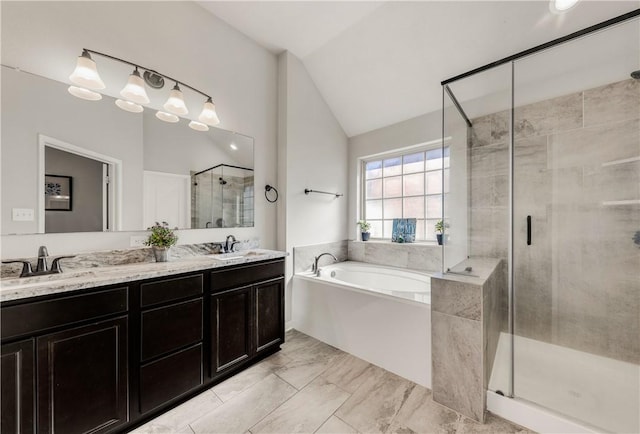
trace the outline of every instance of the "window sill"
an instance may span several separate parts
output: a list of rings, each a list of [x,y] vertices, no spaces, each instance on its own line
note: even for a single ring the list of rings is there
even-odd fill
[[[403,243],[393,242],[387,239],[371,239],[371,238],[367,241],[355,240],[351,240],[351,242],[358,243],[380,244],[395,245],[408,245],[429,246],[438,246],[437,241],[418,241],[411,243]]]

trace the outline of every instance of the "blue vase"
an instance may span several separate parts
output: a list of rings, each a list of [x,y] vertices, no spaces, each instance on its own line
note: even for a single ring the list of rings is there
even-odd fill
[[[368,241],[370,236],[370,233],[368,232],[361,232],[362,241]]]

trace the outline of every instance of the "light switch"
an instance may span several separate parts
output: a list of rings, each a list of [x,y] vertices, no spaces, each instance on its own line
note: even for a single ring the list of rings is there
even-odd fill
[[[12,220],[15,221],[33,221],[34,219],[34,210],[30,209],[12,208]]]

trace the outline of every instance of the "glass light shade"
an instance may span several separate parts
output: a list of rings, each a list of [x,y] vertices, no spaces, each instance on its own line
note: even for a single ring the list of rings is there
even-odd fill
[[[120,92],[121,96],[132,102],[140,104],[148,104],[150,101],[148,97],[144,86],[144,82],[140,74],[136,68],[130,76],[126,85]]]
[[[562,13],[567,11],[577,4],[579,0],[550,0],[550,8],[552,12],[557,13]]]
[[[197,131],[208,131],[209,129],[209,127],[205,124],[196,121],[192,121],[189,123],[189,127]]]
[[[170,95],[163,107],[169,112],[178,115],[184,115],[188,114],[188,110],[185,104],[182,93],[177,84],[176,84],[172,90],[171,89]]]
[[[159,119],[163,121],[171,123],[175,123],[179,121],[179,119],[176,115],[168,113],[162,111],[158,111],[155,116]]]
[[[123,110],[135,113],[139,113],[143,111],[144,110],[142,106],[133,102],[119,99],[118,98],[115,102],[116,105]]]
[[[198,118],[202,122],[206,124],[212,126],[217,126],[220,122],[215,110],[215,106],[210,97],[205,103],[202,111]]]
[[[101,100],[102,96],[100,93],[94,92],[90,90],[74,86],[70,86],[68,89],[69,93],[74,96],[83,99],[93,101]]]
[[[77,64],[75,69],[69,77],[71,82],[78,85],[89,89],[96,90],[104,89],[105,85],[98,74],[95,62],[90,58],[88,53],[86,52],[77,58]]]

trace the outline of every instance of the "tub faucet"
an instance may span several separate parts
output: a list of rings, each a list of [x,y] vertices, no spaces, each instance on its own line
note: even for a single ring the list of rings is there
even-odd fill
[[[311,271],[314,272],[316,276],[320,276],[320,270],[318,267],[318,262],[321,257],[326,255],[330,256],[337,262],[338,260],[333,254],[329,253],[321,253],[321,254],[315,257],[313,262]]]

